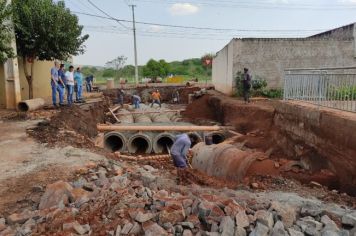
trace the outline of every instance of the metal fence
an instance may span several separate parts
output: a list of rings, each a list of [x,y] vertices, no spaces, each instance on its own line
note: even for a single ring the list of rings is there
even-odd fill
[[[346,67],[344,68],[327,68],[315,69],[311,68],[303,69],[289,69],[285,70],[284,93],[284,100],[293,100],[302,101],[318,105],[347,111],[356,112],[356,67]]]

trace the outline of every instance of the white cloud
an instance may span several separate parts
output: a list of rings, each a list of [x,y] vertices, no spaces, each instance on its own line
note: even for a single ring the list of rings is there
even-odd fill
[[[173,15],[191,15],[196,13],[199,11],[199,7],[190,3],[175,3],[174,5],[173,3],[169,9],[169,12]]]

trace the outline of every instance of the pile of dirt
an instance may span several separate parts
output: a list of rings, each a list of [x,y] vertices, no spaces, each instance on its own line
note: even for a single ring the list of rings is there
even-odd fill
[[[97,103],[92,103],[84,109],[79,106],[65,107],[61,108],[57,114],[43,122],[40,122],[37,127],[28,130],[29,135],[33,137],[42,143],[48,143],[49,146],[62,146],[71,145],[76,147],[85,148],[93,147],[94,145],[92,139],[98,134],[96,126],[99,123],[105,123],[105,112],[108,107],[101,102]]]
[[[195,123],[199,122],[199,120],[207,120],[211,121],[216,120],[216,116],[214,111],[209,104],[209,95],[205,95],[195,100],[190,104],[186,107],[186,109],[183,113],[184,117]]]

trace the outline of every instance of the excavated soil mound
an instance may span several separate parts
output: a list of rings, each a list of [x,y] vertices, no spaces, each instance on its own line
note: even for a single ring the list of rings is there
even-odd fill
[[[47,143],[51,146],[65,146],[69,144],[78,147],[94,147],[93,142],[89,139],[96,136],[98,132],[96,126],[99,123],[105,123],[105,116],[104,111],[106,110],[106,106],[101,102],[96,103],[92,103],[84,109],[79,106],[65,107],[48,121],[41,122],[37,127],[27,131],[28,133],[42,143]]]
[[[209,95],[205,95],[195,100],[190,104],[187,106],[186,110],[183,114],[186,118],[190,119],[193,121],[202,120],[200,119],[207,120],[216,120],[216,115],[214,111],[209,104]]]

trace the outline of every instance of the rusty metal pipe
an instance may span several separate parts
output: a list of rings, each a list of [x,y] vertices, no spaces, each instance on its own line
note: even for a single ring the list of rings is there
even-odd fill
[[[223,129],[223,127],[217,126],[198,126],[190,125],[186,126],[186,125],[182,126],[176,125],[177,126],[167,125],[150,125],[152,126],[146,125],[110,125],[98,124],[96,128],[100,131],[153,131],[218,131]]]

